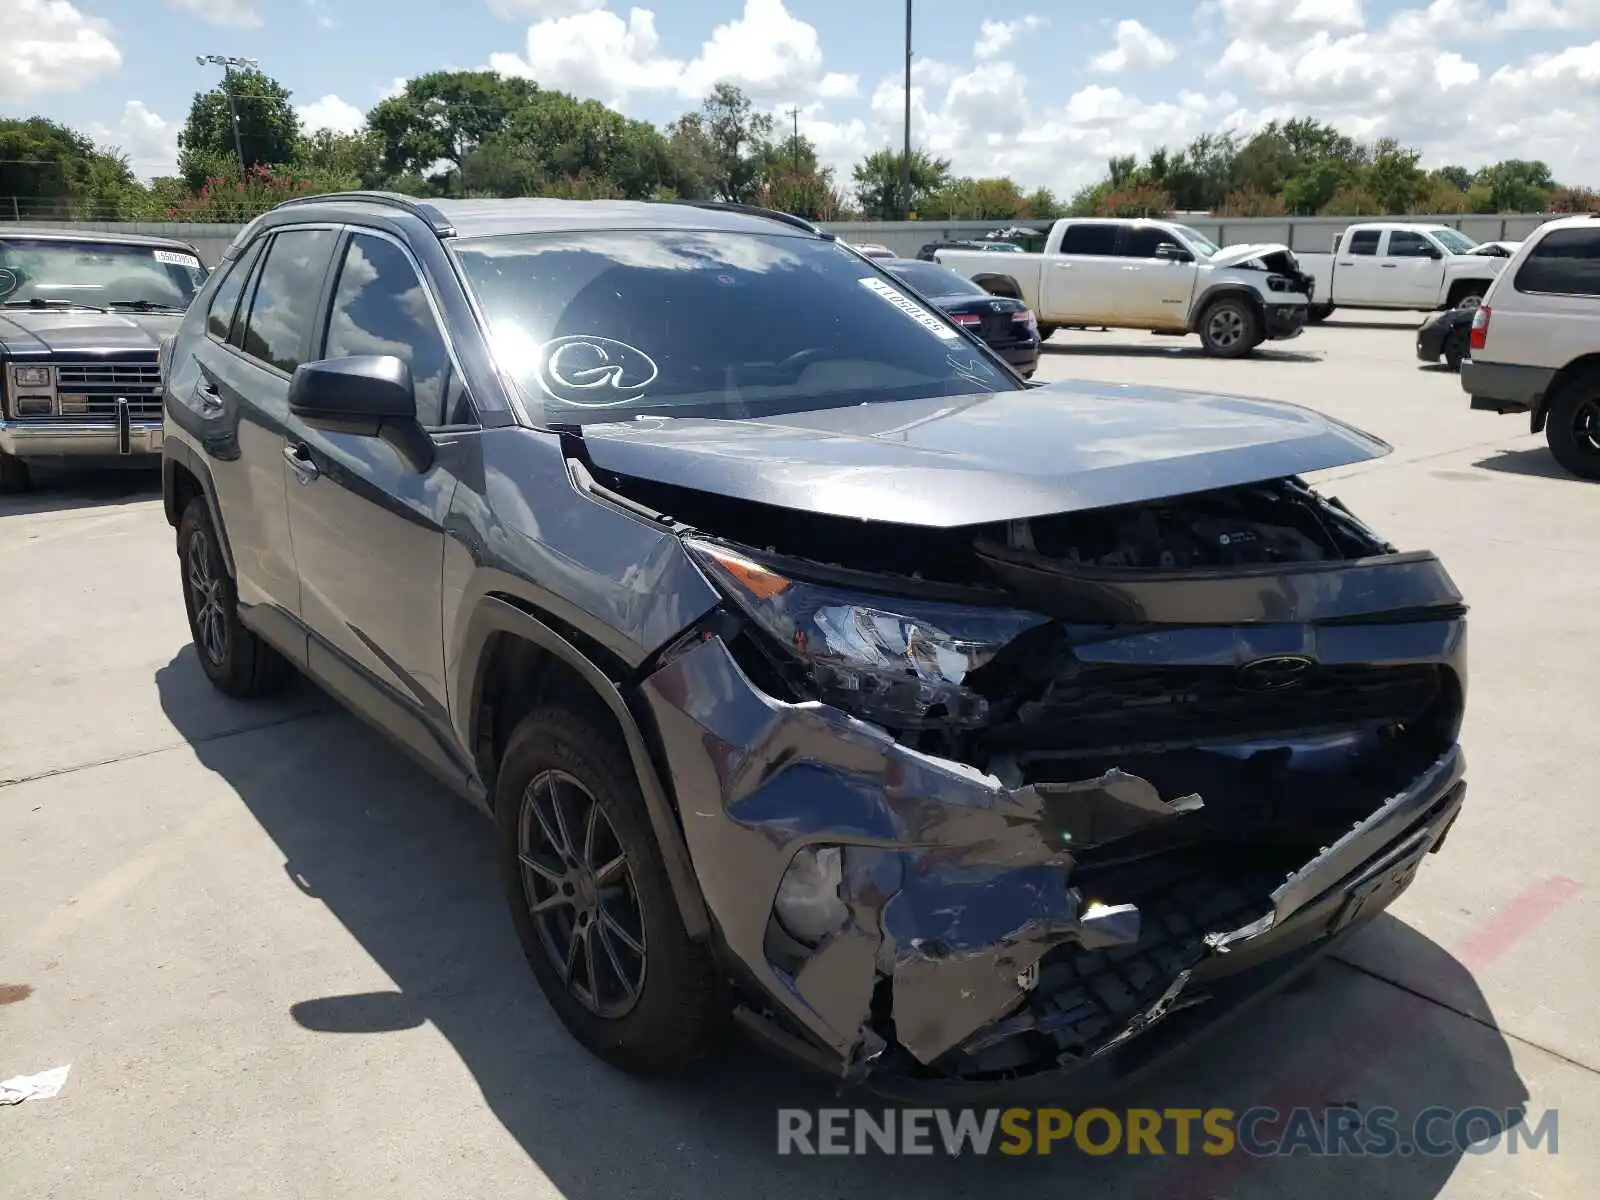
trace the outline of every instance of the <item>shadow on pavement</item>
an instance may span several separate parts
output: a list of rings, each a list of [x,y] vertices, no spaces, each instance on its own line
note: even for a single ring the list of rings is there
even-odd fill
[[[765,1196],[854,1198],[1106,1194],[1135,1198],[1384,1197],[1424,1200],[1440,1192],[1462,1154],[1384,1159],[1176,1155],[1173,1134],[1164,1134],[1167,1157],[1087,1154],[1061,1143],[1050,1157],[985,1155],[778,1157],[777,1108],[889,1107],[862,1093],[839,1095],[829,1085],[738,1043],[688,1076],[658,1083],[631,1079],[597,1062],[566,1035],[537,990],[503,907],[489,824],[348,714],[333,712],[219,738],[195,729],[193,752],[234,791],[283,854],[285,898],[296,892],[325,904],[396,987],[364,994],[306,996],[286,1014],[302,1028],[332,1036],[380,1036],[430,1023],[448,1040],[481,1090],[483,1103],[560,1193],[574,1200],[754,1193]],[[1192,1108],[1354,1104],[1395,1108],[1405,1122],[1425,1106],[1481,1107],[1516,1118],[1527,1096],[1499,1033],[1339,962],[1327,961],[1295,988],[1257,1008],[1251,1022],[1226,1031],[1107,1104],[1111,1107]],[[164,712],[187,737],[207,684],[188,647],[156,676]],[[1394,954],[1428,953],[1446,991],[1478,993],[1464,967],[1404,925],[1385,917]],[[427,1103],[428,1081],[409,1096],[350,1098],[372,1104],[376,1124],[384,1102]]]
[[[1521,450],[1501,451],[1477,461],[1473,465],[1483,469],[1503,473],[1566,480],[1575,483],[1592,483],[1570,473],[1555,460],[1548,448],[1543,446]]]
[[[25,492],[0,495],[0,517],[93,508],[160,498],[161,475],[158,462],[148,468],[123,468],[110,471],[88,472],[44,470],[36,468],[31,472],[33,486]]]
[[[1315,329],[1388,330],[1414,332],[1424,321],[1419,320],[1414,323],[1399,321],[1359,320],[1343,320],[1331,318],[1323,322],[1307,327]]]
[[[1197,345],[1171,344],[1178,339],[1161,338],[1162,345],[1137,346],[1124,343],[1109,345],[1096,345],[1073,342],[1046,342],[1041,347],[1041,353],[1064,356],[1160,357],[1186,359],[1200,359],[1210,357]],[[1321,353],[1294,351],[1263,346],[1241,361],[1278,361],[1302,363],[1315,363],[1325,361]]]

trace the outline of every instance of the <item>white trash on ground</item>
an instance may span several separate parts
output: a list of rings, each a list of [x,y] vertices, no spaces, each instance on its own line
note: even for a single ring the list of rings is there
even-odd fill
[[[42,1100],[54,1098],[61,1092],[71,1068],[70,1064],[28,1076],[16,1076],[0,1082],[0,1106],[19,1104],[26,1100]]]

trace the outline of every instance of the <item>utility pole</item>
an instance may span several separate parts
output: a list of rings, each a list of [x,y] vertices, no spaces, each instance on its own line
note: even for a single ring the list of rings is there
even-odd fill
[[[911,161],[911,122],[912,32],[913,0],[906,0],[905,11],[904,124],[904,142],[900,176],[900,192],[902,219],[909,219],[911,203],[910,165]]]
[[[232,124],[233,138],[242,178],[247,170],[242,144],[239,115],[231,71],[236,68],[256,68],[259,64],[257,59],[212,54],[196,56],[197,65],[220,65],[224,71],[224,89],[229,102]]]
[[[795,105],[789,112],[793,122],[792,154],[794,172],[797,178],[801,175],[800,156],[800,145],[798,123],[799,108]]]

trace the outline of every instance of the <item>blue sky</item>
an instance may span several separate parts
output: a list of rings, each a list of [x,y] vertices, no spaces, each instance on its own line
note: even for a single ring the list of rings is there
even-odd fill
[[[1209,128],[1251,129],[1274,116],[1316,114],[1359,136],[1393,135],[1423,150],[1429,162],[1474,165],[1508,156],[1543,157],[1568,181],[1600,185],[1600,144],[1587,136],[1600,116],[1600,0],[1155,0],[1090,18],[1059,5],[918,0],[915,31],[914,138],[968,173],[1001,174],[1067,191],[1098,176],[1108,155],[1184,141]],[[0,80],[0,115],[43,113],[123,148],[143,176],[171,171],[175,138],[193,93],[214,83],[217,68],[196,66],[196,54],[248,55],[291,90],[308,123],[347,127],[401,79],[432,69],[492,66],[612,104],[632,116],[661,121],[675,117],[718,78],[732,79],[773,112],[800,106],[802,128],[841,169],[868,150],[899,142],[904,7],[895,0],[640,0],[454,0],[448,7],[364,0],[0,0],[8,12],[1,37],[11,69]]]

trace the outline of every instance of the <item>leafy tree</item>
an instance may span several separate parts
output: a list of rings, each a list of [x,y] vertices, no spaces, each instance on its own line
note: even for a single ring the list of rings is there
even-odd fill
[[[1029,206],[1014,182],[1008,178],[971,179],[958,177],[921,200],[917,209],[923,219],[1014,219],[1024,216]]]
[[[1469,212],[1467,192],[1455,183],[1453,178],[1437,171],[1429,174],[1420,181],[1412,209],[1417,214],[1441,215]]]
[[[1360,183],[1341,187],[1319,211],[1320,216],[1368,216],[1385,215],[1388,211],[1377,196]]]
[[[1134,183],[1127,187],[1107,194],[1096,203],[1093,215],[1103,217],[1129,218],[1146,217],[1160,217],[1172,211],[1174,206],[1173,199],[1167,192],[1156,186],[1148,183]]]
[[[1272,193],[1255,184],[1247,185],[1227,195],[1220,206],[1215,211],[1218,216],[1241,218],[1262,217],[1275,217],[1287,215],[1287,208],[1282,197]]]
[[[450,175],[459,174],[468,156],[503,127],[512,114],[530,101],[540,91],[534,82],[486,71],[436,71],[410,79],[401,94],[383,100],[368,113],[368,125],[382,140],[382,166],[385,174],[423,176],[441,160],[451,166],[440,183],[447,189]]]
[[[1109,178],[1097,183],[1080,188],[1069,201],[1065,215],[1077,217],[1093,216],[1102,200],[1117,189]]]
[[[1372,163],[1364,172],[1364,186],[1380,201],[1386,213],[1407,213],[1413,211],[1424,179],[1424,174],[1417,165],[1421,153],[1413,150],[1403,150],[1384,145],[1380,148],[1376,147]]]
[[[241,151],[245,170],[261,165],[276,165],[291,162],[300,132],[300,122],[290,101],[291,93],[278,82],[255,68],[232,69],[215,89],[195,94],[183,131],[178,136],[180,173],[195,191],[226,162],[233,162],[236,175]],[[238,119],[237,147],[234,134],[234,111]]]
[[[135,215],[143,194],[120,151],[99,149],[90,138],[56,122],[37,116],[24,119],[0,119],[0,205],[0,219],[18,216],[45,219],[121,219]]]
[[[864,215],[871,219],[888,220],[899,216],[906,199],[901,196],[901,170],[905,157],[901,151],[881,150],[870,154],[852,167],[852,179],[856,200]],[[918,213],[925,197],[947,185],[950,178],[950,160],[935,158],[920,149],[913,148],[909,162],[910,210]]]
[[[1474,176],[1474,186],[1481,186],[1488,191],[1493,211],[1502,213],[1543,211],[1556,184],[1547,165],[1543,161],[1510,159],[1483,168]]]
[[[376,188],[384,183],[382,161],[383,145],[380,137],[372,131],[344,134],[323,128],[297,141],[291,163],[299,171],[305,174],[340,178],[349,181],[346,186],[354,188]]]
[[[749,203],[762,184],[766,151],[774,126],[772,116],[756,111],[752,103],[738,87],[719,82],[701,106],[698,124],[709,158],[711,191],[719,200],[735,203]]]
[[[1348,161],[1337,158],[1330,158],[1309,163],[1284,183],[1281,194],[1289,211],[1295,214],[1319,214],[1333,198],[1355,178],[1356,170]]]
[[[545,90],[534,95],[510,115],[503,127],[468,156],[462,167],[462,184],[470,191],[499,196],[553,194],[559,180],[584,180],[586,191],[603,190],[617,197],[646,199],[677,182],[666,141],[654,126],[627,118],[595,100],[579,100],[565,93]]]
[[[1448,165],[1435,170],[1432,175],[1447,182],[1463,192],[1467,190],[1472,184],[1472,174],[1467,168],[1454,165]]]
[[[1048,187],[1039,187],[1024,198],[1024,210],[1020,215],[1026,218],[1052,220],[1065,215],[1065,207]]]

